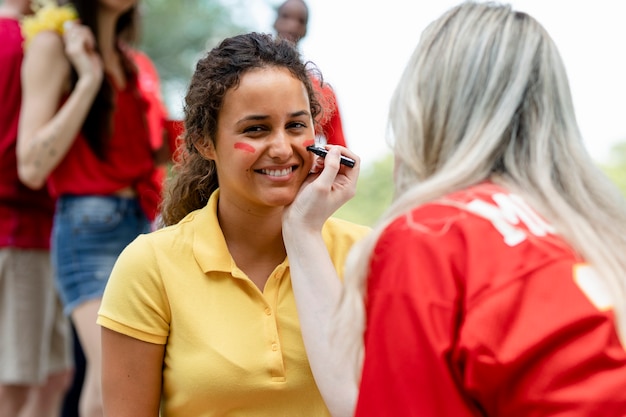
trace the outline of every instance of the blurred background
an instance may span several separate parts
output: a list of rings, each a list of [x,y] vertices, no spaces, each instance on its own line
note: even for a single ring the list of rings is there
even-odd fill
[[[362,158],[362,168],[356,197],[338,212],[337,216],[371,226],[392,199],[392,161],[385,137],[389,101],[400,75],[424,28],[446,10],[459,2],[448,0],[426,1],[399,0],[373,1],[338,0],[307,0],[310,15],[307,35],[299,45],[305,58],[313,61],[336,91],[348,146]],[[560,50],[567,69],[579,123],[587,147],[599,166],[626,192],[626,56],[624,49],[626,30],[623,20],[626,10],[626,0],[597,0],[593,2],[573,2],[566,0],[513,0],[508,2],[521,11],[528,12],[540,21],[552,36]],[[272,26],[280,0],[142,0],[143,25],[140,47],[153,58],[162,79],[163,93],[172,117],[182,117],[182,100],[196,60],[224,37],[248,31],[273,32]]]

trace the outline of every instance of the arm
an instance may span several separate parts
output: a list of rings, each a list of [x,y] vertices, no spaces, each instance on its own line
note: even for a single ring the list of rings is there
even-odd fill
[[[101,84],[102,76],[102,65],[99,57],[93,49],[94,39],[86,26],[66,31],[65,42],[56,32],[41,32],[31,42],[26,52],[22,68],[22,102],[17,145],[18,173],[23,183],[32,188],[41,188],[49,175],[65,156],[82,126]],[[71,69],[71,64],[75,67],[79,75],[79,80],[66,101],[59,110],[59,104],[63,95],[67,88]],[[73,36],[70,42],[68,36]]]
[[[162,367],[164,355],[164,345],[148,343],[116,332],[102,327],[102,390],[104,412],[105,416],[126,417],[157,417],[159,413],[162,379]]]
[[[154,252],[148,241],[148,235],[141,235],[124,249],[118,258],[107,283],[98,314],[97,323],[101,326],[102,352],[102,381],[103,403],[105,415],[115,417],[158,417],[163,377],[164,356],[170,322],[169,311],[159,269],[156,265]]]
[[[351,416],[357,396],[357,382],[354,377],[358,372],[352,368],[353,360],[338,359],[331,343],[329,332],[342,291],[342,284],[333,265],[322,237],[321,230],[326,219],[355,194],[360,162],[355,155],[344,148],[332,147],[324,162],[324,168],[319,176],[313,175],[306,181],[292,205],[287,209],[283,217],[283,234],[288,257],[293,287],[304,341],[314,377],[322,395],[333,417]],[[354,168],[348,168],[339,164],[340,149],[345,155],[358,160]]]

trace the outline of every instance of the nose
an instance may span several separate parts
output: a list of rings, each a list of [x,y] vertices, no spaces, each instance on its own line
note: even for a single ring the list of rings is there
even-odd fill
[[[290,158],[293,154],[293,146],[289,136],[283,131],[276,133],[271,140],[269,148],[269,156],[274,159],[281,161],[284,161]]]

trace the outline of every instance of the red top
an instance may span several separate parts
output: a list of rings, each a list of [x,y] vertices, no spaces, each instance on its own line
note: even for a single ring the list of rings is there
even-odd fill
[[[49,249],[50,235],[54,206],[54,202],[45,189],[34,191],[23,185],[18,178],[17,167],[16,147],[21,95],[20,71],[23,55],[22,44],[23,40],[18,20],[0,17],[0,91],[2,95],[0,102],[0,247],[13,247],[25,249]]]
[[[320,121],[321,129],[316,134],[324,137],[327,144],[339,145],[347,147],[347,144],[344,135],[341,117],[336,97],[331,87],[327,83],[322,87],[318,78],[312,76],[313,86],[317,92],[321,92],[319,99],[323,109]]]
[[[398,218],[384,231],[375,249],[368,284],[365,360],[356,416],[452,417],[502,416],[511,417],[626,417],[626,353],[618,338],[608,290],[588,266],[519,198],[492,184],[483,184],[414,209],[409,215]]]
[[[82,134],[78,136],[67,154],[51,174],[47,183],[53,197],[65,194],[80,195],[107,195],[131,185],[138,193],[143,210],[150,220],[154,219],[161,199],[162,177],[153,162],[153,149],[162,142],[162,137],[151,138],[148,122],[150,118],[150,92],[142,94],[137,87],[137,79],[129,79],[125,90],[116,90],[116,109],[113,116],[113,132],[107,147],[106,161],[101,160],[93,153]]]
[[[168,112],[165,106],[161,93],[161,88],[159,76],[156,68],[148,56],[143,52],[133,49],[129,49],[128,51],[138,70],[138,86],[147,103],[148,108],[146,116],[148,125],[150,132],[152,148],[155,150],[161,147],[163,143],[163,135],[166,123]]]
[[[150,58],[143,52],[133,49],[129,49],[128,51],[138,70],[138,86],[148,106],[146,114],[147,122],[150,134],[151,146],[154,152],[162,146],[168,146],[170,153],[173,153],[175,149],[175,138],[171,138],[172,133],[169,128],[168,111],[165,105],[161,92],[160,78],[156,68]],[[150,204],[155,212],[148,217],[151,218],[156,217],[156,210],[161,201],[162,184],[164,183],[167,174],[165,166],[157,166],[151,177],[151,182],[154,189],[158,191],[158,196],[154,196],[157,200]],[[164,141],[169,142],[164,145]]]

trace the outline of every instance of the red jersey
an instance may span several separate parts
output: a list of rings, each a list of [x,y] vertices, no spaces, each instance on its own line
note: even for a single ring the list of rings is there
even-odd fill
[[[442,417],[498,416],[507,417],[626,417],[626,353],[618,338],[608,290],[594,273],[561,238],[554,234],[554,230],[518,197],[493,184],[485,183],[419,207],[393,221],[380,237],[371,260],[366,306],[365,360],[355,417]]]
[[[54,210],[54,201],[46,190],[33,190],[22,184],[18,177],[16,149],[19,117],[19,111],[21,104],[21,79],[20,74],[23,55],[22,45],[23,39],[18,20],[0,17],[0,91],[2,95],[0,102],[0,247],[13,247],[25,249],[49,249],[50,235]]]
[[[52,195],[56,197],[64,194],[83,195],[107,195],[126,187],[131,186],[135,188],[145,213],[151,221],[155,218],[162,191],[162,177],[155,166],[153,156],[154,148],[160,145],[163,137],[150,131],[150,123],[153,127],[159,124],[150,115],[150,109],[154,110],[152,92],[142,92],[137,79],[129,79],[126,88],[116,90],[116,103],[113,115],[113,132],[106,149],[106,160],[100,160],[92,151],[83,135],[79,134],[66,156],[50,175],[48,185]]]

